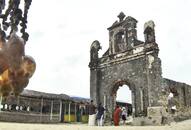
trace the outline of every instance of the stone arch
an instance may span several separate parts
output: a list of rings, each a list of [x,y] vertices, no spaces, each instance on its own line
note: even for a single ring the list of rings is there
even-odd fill
[[[112,95],[112,93],[117,91],[120,86],[127,85],[131,91],[135,91],[135,85],[133,83],[126,79],[119,79],[115,81],[114,81],[111,86],[114,86],[110,88],[110,92]]]
[[[128,86],[130,91],[131,91],[132,105],[132,113],[133,111],[132,115],[134,116],[138,116],[139,113],[140,115],[140,110],[138,110],[136,106],[137,106],[136,101],[139,99],[136,99],[136,93],[138,93],[136,88],[135,83],[132,83],[134,82],[127,79],[118,79],[111,83],[111,86],[109,90],[109,95],[111,98],[110,97],[111,102],[110,100],[111,103],[106,105],[109,105],[107,106],[111,108],[110,111],[112,115],[112,110],[113,112],[115,107],[116,101],[116,95],[119,88],[119,87],[123,87],[123,85],[127,85]],[[140,103],[143,104],[143,103],[144,102]],[[142,109],[141,112],[143,111]]]

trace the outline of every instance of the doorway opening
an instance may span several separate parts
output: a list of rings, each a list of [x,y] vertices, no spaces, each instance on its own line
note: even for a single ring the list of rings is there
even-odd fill
[[[116,97],[116,101],[123,102],[127,103],[132,104],[132,96],[131,91],[127,85],[123,85],[122,87],[121,85],[117,91]]]
[[[115,99],[113,100],[115,100],[115,104],[120,106],[120,107],[124,109],[124,107],[127,111],[127,115],[129,116],[132,115],[132,92],[129,87],[129,86],[125,84],[120,86],[119,86],[117,90],[115,95]]]

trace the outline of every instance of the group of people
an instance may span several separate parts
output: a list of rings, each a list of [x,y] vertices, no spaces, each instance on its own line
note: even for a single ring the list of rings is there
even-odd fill
[[[91,100],[91,102],[89,106],[89,116],[88,125],[90,126],[94,126],[96,123],[97,120],[97,125],[99,126],[103,126],[103,121],[105,108],[103,107],[101,103],[99,103],[98,107],[95,107],[93,104],[93,100]],[[97,109],[97,113],[96,111]]]
[[[120,119],[122,119],[123,123],[124,126],[127,119],[127,111],[125,107],[120,108],[117,104],[113,115],[113,117],[114,125],[117,126],[119,126]]]
[[[97,124],[97,126],[103,126],[104,120],[104,113],[105,109],[100,102],[98,105],[98,107],[95,107],[93,103],[93,100],[91,100],[91,102],[89,106],[89,116],[88,125],[91,126],[95,126],[96,122]],[[115,126],[119,126],[120,119],[124,120],[123,121],[123,124],[125,124],[125,122],[127,119],[127,111],[125,107],[121,108],[117,105],[114,111],[113,116],[113,121]]]

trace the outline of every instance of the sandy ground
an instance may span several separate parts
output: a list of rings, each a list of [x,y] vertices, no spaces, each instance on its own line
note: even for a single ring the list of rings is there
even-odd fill
[[[171,123],[171,124],[169,127],[168,125],[164,126],[117,126],[119,127],[111,126],[105,126],[101,127],[95,126],[89,127],[91,126],[87,126],[87,124],[30,124],[20,123],[16,123],[0,122],[0,130],[191,130],[191,120],[187,120],[177,123]]]

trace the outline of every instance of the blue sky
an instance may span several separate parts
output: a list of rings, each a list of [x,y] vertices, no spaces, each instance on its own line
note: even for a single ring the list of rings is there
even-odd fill
[[[29,89],[46,92],[57,93],[64,93],[69,95],[73,95],[85,97],[89,97],[89,81],[90,75],[88,66],[89,60],[90,45],[95,40],[99,40],[103,49],[101,50],[100,55],[102,55],[107,49],[109,45],[109,40],[107,28],[117,19],[117,15],[122,11],[128,16],[131,16],[138,20],[137,29],[139,39],[143,41],[143,26],[145,22],[152,20],[155,22],[156,40],[160,48],[159,56],[162,61],[162,67],[163,77],[191,84],[190,75],[191,77],[191,50],[190,52],[191,45],[190,41],[191,29],[191,17],[188,12],[191,12],[191,2],[188,0],[143,0],[53,0],[55,1],[47,0],[33,0],[28,15],[28,27],[27,31],[30,35],[29,40],[26,45],[26,54],[31,55],[35,60],[37,64],[37,68],[35,73],[31,79],[27,89]]]

